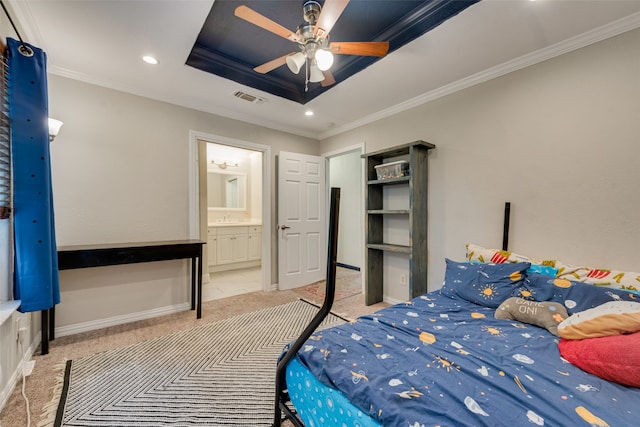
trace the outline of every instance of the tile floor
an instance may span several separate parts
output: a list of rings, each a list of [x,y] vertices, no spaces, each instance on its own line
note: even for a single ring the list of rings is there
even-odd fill
[[[202,301],[208,301],[262,290],[262,272],[261,267],[254,267],[245,269],[224,271],[222,272],[210,273],[210,283],[203,283]]]

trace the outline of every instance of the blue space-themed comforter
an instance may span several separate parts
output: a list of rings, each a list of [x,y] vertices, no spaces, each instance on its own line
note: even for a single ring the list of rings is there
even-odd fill
[[[298,361],[332,392],[335,388],[363,413],[385,426],[425,427],[430,426],[625,426],[640,425],[640,389],[618,385],[584,372],[561,358],[558,348],[558,338],[541,328],[514,321],[493,318],[495,310],[460,299],[453,299],[437,291],[359,318],[354,322],[317,332],[298,353]],[[290,391],[296,385],[288,384]]]

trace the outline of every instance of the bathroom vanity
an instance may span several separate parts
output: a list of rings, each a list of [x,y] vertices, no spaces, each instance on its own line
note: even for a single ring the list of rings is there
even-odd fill
[[[207,245],[208,249],[208,263],[210,272],[214,272],[259,266],[261,266],[262,225],[258,223],[246,222],[220,222],[218,223],[210,223],[208,227]]]

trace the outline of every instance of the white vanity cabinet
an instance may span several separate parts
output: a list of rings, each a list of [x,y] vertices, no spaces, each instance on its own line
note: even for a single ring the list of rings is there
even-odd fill
[[[226,264],[247,261],[248,227],[218,227],[217,232],[217,264]]]
[[[262,245],[261,232],[262,226],[250,226],[248,232],[248,253],[247,251],[248,260],[261,260],[261,249]]]
[[[216,240],[217,236],[217,231],[216,227],[208,227],[207,243],[208,259],[208,265],[212,266],[217,264],[217,244]]]
[[[219,225],[208,226],[208,236],[209,254],[208,258],[210,271],[219,271],[259,266],[261,261],[261,245],[262,247],[261,231],[262,227],[259,225],[239,226]]]

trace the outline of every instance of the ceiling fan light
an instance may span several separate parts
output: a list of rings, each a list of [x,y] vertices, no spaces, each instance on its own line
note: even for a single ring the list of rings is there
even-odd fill
[[[325,78],[323,73],[322,72],[314,62],[310,67],[310,72],[309,81],[315,83],[323,81]]]
[[[332,53],[328,50],[322,49],[318,49],[315,53],[315,57],[318,67],[321,71],[325,71],[330,69],[333,64],[334,58]]]
[[[288,67],[293,73],[298,74],[305,63],[306,59],[305,55],[301,52],[297,53],[286,58],[286,63]]]

